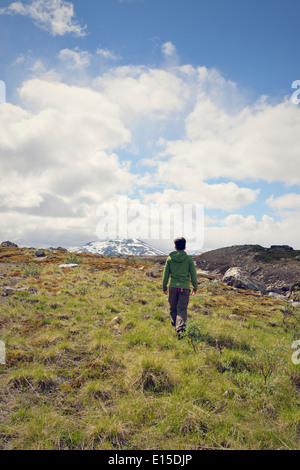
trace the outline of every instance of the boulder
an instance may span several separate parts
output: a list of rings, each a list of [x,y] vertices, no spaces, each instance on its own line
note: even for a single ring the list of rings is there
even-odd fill
[[[35,251],[35,255],[38,257],[44,257],[45,255],[45,251],[42,249],[38,249]]]
[[[2,293],[3,291],[2,295],[4,296],[8,296],[11,295],[15,293],[15,289],[11,287],[4,287]]]
[[[63,264],[59,265],[59,268],[74,268],[79,266],[79,264],[74,263],[71,263],[67,264]]]
[[[266,295],[267,291],[266,286],[262,283],[250,277],[250,276],[246,271],[239,267],[232,267],[227,270],[223,277],[222,281],[226,284],[237,288],[258,291]]]
[[[1,243],[1,247],[18,247],[18,245],[9,241],[5,241]]]
[[[158,268],[157,267],[153,267],[153,268],[149,270],[146,272],[146,276],[151,277],[155,277],[153,278],[159,277],[160,274],[158,273],[160,272]]]
[[[273,291],[269,292],[268,291],[268,295],[271,297],[279,299],[286,300],[286,297],[284,295],[277,293]]]
[[[9,296],[19,292],[28,292],[31,294],[36,294],[38,291],[35,289],[29,289],[26,287],[20,287],[4,286],[2,290],[2,296]]]

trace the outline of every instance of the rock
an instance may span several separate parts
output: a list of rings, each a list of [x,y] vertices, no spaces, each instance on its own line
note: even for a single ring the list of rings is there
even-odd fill
[[[293,251],[293,248],[287,245],[271,245],[270,249],[275,249],[289,251]]]
[[[66,252],[69,250],[65,249],[67,248],[61,247],[60,246],[55,249],[58,251],[62,252]]]
[[[154,278],[159,276],[159,269],[156,267],[155,267],[151,269],[146,272],[146,276],[150,277],[154,277]]]
[[[1,295],[6,296],[12,295],[15,291],[16,290],[10,287],[4,287],[3,290],[3,294]]]
[[[247,272],[241,268],[237,267],[233,267],[228,269],[224,275],[222,281],[226,284],[238,288],[243,289],[247,289],[262,292],[260,293],[266,294],[267,292],[266,286],[262,283],[256,280],[251,278]]]
[[[2,292],[2,296],[9,296],[19,292],[28,292],[31,294],[36,294],[38,291],[36,289],[32,288],[28,289],[27,287],[18,287],[4,286]]]
[[[45,253],[43,249],[38,249],[35,251],[35,255],[38,257],[45,257]]]
[[[285,296],[275,292],[272,291],[268,293],[269,296],[275,298],[285,300],[286,298]]]
[[[113,318],[110,322],[111,325],[119,325],[120,322],[121,324],[122,318],[119,316],[117,316]]]
[[[59,265],[59,268],[74,268],[79,266],[79,264],[63,264]]]
[[[270,295],[270,293],[275,293],[281,295],[282,295],[282,288],[277,288],[276,286],[272,285],[268,285],[267,287],[267,291]]]
[[[9,241],[5,241],[1,243],[1,247],[18,247],[18,245]]]

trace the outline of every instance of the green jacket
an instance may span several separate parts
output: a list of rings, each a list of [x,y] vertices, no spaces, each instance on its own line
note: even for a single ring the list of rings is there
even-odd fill
[[[177,251],[173,251],[167,258],[164,270],[162,283],[164,292],[165,290],[166,292],[169,279],[171,275],[170,287],[185,288],[190,289],[190,279],[193,286],[193,290],[197,290],[198,286],[197,281],[197,275],[195,265],[193,259],[189,256],[182,249]]]

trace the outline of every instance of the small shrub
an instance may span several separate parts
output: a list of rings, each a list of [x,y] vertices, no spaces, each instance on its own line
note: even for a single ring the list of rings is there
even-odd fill
[[[67,264],[80,264],[81,262],[81,261],[77,256],[76,254],[72,253],[70,254],[64,258],[64,263]]]
[[[206,292],[211,294],[214,295],[220,295],[222,292],[222,287],[218,282],[214,281],[207,280],[203,283],[203,287],[204,287]]]
[[[133,255],[126,255],[125,258],[126,261],[132,264],[136,264],[137,262],[137,258]]]
[[[88,291],[88,287],[85,285],[80,285],[76,287],[76,292],[80,295],[86,295]]]
[[[282,321],[282,325],[286,330],[290,329],[294,330],[295,334],[297,335],[300,329],[300,309],[296,309],[294,308],[287,302],[285,306],[282,311],[283,316]]]
[[[252,366],[253,370],[259,372],[263,379],[263,383],[264,387],[266,387],[272,375],[278,371],[282,367],[284,362],[283,353],[283,346],[276,346],[271,349],[265,347],[261,347],[257,354],[253,358],[252,362]]]
[[[24,277],[38,277],[41,273],[42,270],[41,267],[34,265],[29,265],[27,266],[26,266],[22,269],[22,273]]]
[[[201,342],[205,341],[205,336],[203,332],[203,325],[199,325],[194,322],[187,323],[187,327],[185,332],[183,336],[183,339],[187,340],[188,344],[193,348],[194,352],[196,352],[196,345],[200,343]]]

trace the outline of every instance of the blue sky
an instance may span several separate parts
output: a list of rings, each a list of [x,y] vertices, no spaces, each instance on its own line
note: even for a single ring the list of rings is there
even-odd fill
[[[299,249],[300,175],[299,148],[300,105],[292,101],[292,83],[300,78],[298,54],[300,5],[298,0],[256,0],[249,2],[238,0],[74,0],[30,0],[16,1],[2,0],[0,4],[0,79],[6,82],[7,103],[0,107],[1,129],[0,134],[1,204],[1,239],[12,239],[20,244],[61,245],[78,245],[96,238],[96,209],[103,201],[115,203],[119,194],[124,194],[143,209],[150,203],[192,202],[205,206],[205,232],[204,249],[242,243],[287,244]],[[159,247],[167,246],[170,241],[152,240]]]
[[[33,26],[31,19],[18,16],[2,16],[0,24],[2,41],[1,56],[4,60],[1,69],[10,63],[11,59],[22,51],[26,54],[30,50],[39,55],[55,54],[59,48],[79,46],[84,49],[94,51],[101,45],[122,57],[120,63],[159,65],[161,58],[159,53],[161,44],[171,40],[175,44],[182,63],[218,68],[225,77],[236,82],[242,87],[255,94],[282,95],[290,92],[290,85],[297,75],[299,66],[297,60],[298,50],[300,5],[298,1],[267,0],[246,2],[239,0],[205,0],[174,0],[134,0],[121,2],[117,0],[80,0],[73,2],[77,19],[82,25],[86,25],[86,35],[79,40],[76,35],[50,37],[43,31]],[[1,6],[8,6],[14,2],[2,0]]]

